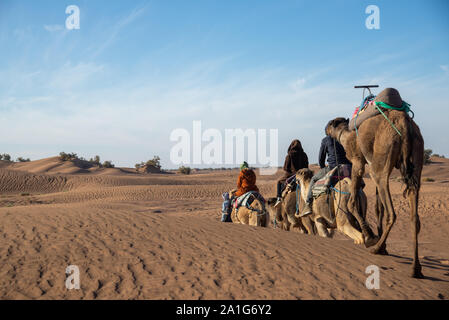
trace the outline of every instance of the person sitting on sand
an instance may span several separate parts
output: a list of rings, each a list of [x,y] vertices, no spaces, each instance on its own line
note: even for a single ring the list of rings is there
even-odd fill
[[[328,135],[327,129],[330,123],[329,121],[325,128],[325,132],[326,136],[322,140],[320,149],[319,154],[319,164],[321,169],[312,177],[308,190],[307,197],[302,213],[301,212],[300,217],[306,216],[312,213],[312,209],[311,208],[313,200],[313,195],[312,190],[315,183],[326,175],[327,173],[338,165],[345,164],[351,165],[351,162],[347,159],[345,150],[343,146],[339,142]],[[328,166],[325,165],[326,156],[327,158]]]
[[[283,186],[285,186],[287,179],[288,179],[295,175],[297,171],[303,168],[308,168],[308,156],[304,151],[302,147],[301,143],[298,139],[294,139],[291,143],[288,149],[288,153],[285,159],[284,166],[283,165],[284,174],[277,182],[277,201],[275,207],[281,203],[281,197]]]

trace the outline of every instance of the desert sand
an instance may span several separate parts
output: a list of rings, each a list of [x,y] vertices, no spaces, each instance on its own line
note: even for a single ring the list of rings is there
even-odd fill
[[[238,174],[237,170],[201,171],[190,175],[172,174],[142,174],[127,168],[83,169],[70,162],[63,162],[55,157],[24,163],[0,162],[0,299],[449,299],[449,160],[437,158],[424,168],[419,210],[422,224],[419,249],[425,280],[410,279],[411,243],[408,203],[402,196],[403,185],[392,175],[391,188],[398,217],[387,243],[390,256],[371,255],[367,249],[338,233],[331,239],[274,229],[220,222],[221,193],[233,188]],[[370,290],[365,287],[365,268],[376,264],[380,269],[380,290]],[[65,286],[66,269],[70,264],[79,266],[81,289],[68,290]],[[258,185],[265,198],[274,196],[276,176],[258,176]],[[366,191],[369,200],[368,218],[374,230],[374,186],[370,179],[366,179]]]

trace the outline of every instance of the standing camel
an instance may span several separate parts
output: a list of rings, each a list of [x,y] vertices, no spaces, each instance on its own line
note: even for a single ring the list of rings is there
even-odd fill
[[[385,254],[386,240],[396,219],[396,215],[394,209],[389,187],[389,177],[394,167],[399,169],[406,185],[403,195],[409,199],[411,209],[410,214],[414,249],[413,254],[412,277],[423,278],[418,255],[418,236],[420,229],[420,222],[418,214],[418,201],[423,160],[424,141],[419,128],[413,120],[404,111],[388,110],[384,112],[392,124],[391,124],[380,114],[366,120],[360,125],[357,136],[355,131],[348,129],[349,119],[337,118],[331,121],[328,129],[329,134],[344,146],[348,158],[352,163],[352,177],[351,196],[349,207],[360,224],[364,236],[373,237],[373,233],[362,217],[356,205],[357,191],[360,187],[366,164],[368,164],[369,172],[377,187],[378,196],[385,211],[386,225],[384,230],[378,226],[380,239],[370,251],[375,254]],[[394,89],[386,89],[375,99],[378,101],[379,96],[385,97],[386,93],[392,93],[400,99],[399,93]],[[379,205],[377,204],[378,221],[383,210],[379,210]]]

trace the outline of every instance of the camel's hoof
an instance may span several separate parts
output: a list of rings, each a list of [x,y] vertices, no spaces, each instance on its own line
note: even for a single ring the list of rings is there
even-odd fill
[[[388,255],[388,253],[386,249],[382,248],[375,247],[370,250],[370,253],[378,255]]]
[[[368,248],[372,246],[376,245],[379,239],[377,236],[375,237],[371,237],[365,240],[365,247]],[[378,249],[378,247],[376,251],[380,250]]]
[[[424,276],[421,271],[421,266],[418,266],[413,268],[412,275],[411,275],[413,278],[422,279],[424,278]]]

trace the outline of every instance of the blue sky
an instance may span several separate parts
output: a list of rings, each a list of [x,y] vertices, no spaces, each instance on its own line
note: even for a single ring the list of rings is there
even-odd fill
[[[351,116],[356,104],[360,103],[362,92],[354,89],[353,85],[370,83],[397,88],[405,101],[410,103],[425,139],[426,147],[449,157],[449,147],[446,128],[449,115],[449,1],[223,1],[42,1],[0,0],[0,152],[37,159],[57,155],[60,151],[75,152],[87,158],[99,154],[103,160],[112,160],[116,165],[130,166],[159,154],[164,167],[173,167],[169,158],[170,147],[175,143],[169,141],[170,132],[176,128],[192,129],[192,120],[202,120],[203,128],[262,128],[279,130],[279,161],[282,161],[291,139],[300,138],[311,162],[316,162],[324,125],[335,116]],[[365,8],[372,4],[380,8],[380,30],[368,30],[365,26]],[[65,26],[67,5],[77,5],[80,9],[80,30],[67,30]]]

